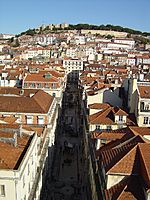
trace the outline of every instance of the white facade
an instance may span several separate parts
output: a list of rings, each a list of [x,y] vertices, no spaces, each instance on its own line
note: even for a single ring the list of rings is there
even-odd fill
[[[115,41],[113,42],[123,44],[127,44],[131,46],[131,48],[134,48],[135,45],[135,41],[133,39],[125,38],[117,38],[113,40]]]
[[[1,187],[3,184],[4,188],[4,192],[3,195],[0,196],[0,199],[7,200],[24,200],[29,198],[31,190],[33,186],[34,181],[37,170],[38,162],[37,145],[38,147],[38,138],[36,134],[35,134],[27,151],[18,169],[16,170],[10,169],[4,170],[6,169],[0,169],[0,183]]]
[[[134,67],[136,63],[136,59],[134,58],[129,57],[131,58],[127,58],[127,65],[134,65]]]
[[[67,74],[74,71],[82,71],[83,69],[83,61],[82,60],[74,59],[64,59],[63,62],[63,66],[65,69],[65,73]]]
[[[75,42],[78,46],[78,44],[85,44],[86,41],[85,36],[75,36],[74,40],[75,38]]]
[[[35,42],[41,44],[41,45],[45,45],[54,44],[56,40],[56,37],[52,35],[38,35],[40,36],[35,36],[34,39]]]
[[[110,48],[118,49],[126,49],[129,50],[127,49],[132,49],[130,45],[128,44],[114,43],[108,43],[107,45],[107,49],[108,48],[112,49]]]
[[[66,52],[66,56],[69,57],[74,58],[76,54],[76,49],[74,48],[67,48]]]

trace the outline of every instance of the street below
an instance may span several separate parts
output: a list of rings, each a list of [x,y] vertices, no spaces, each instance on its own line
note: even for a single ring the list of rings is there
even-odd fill
[[[53,162],[52,169],[48,175],[44,191],[45,191],[42,196],[41,200],[84,200],[89,199],[87,193],[87,166],[86,159],[84,153],[84,146],[83,141],[84,133],[83,135],[82,114],[83,114],[81,104],[82,98],[82,94],[80,89],[78,85],[78,81],[77,80],[73,82],[67,82],[66,89],[63,95],[62,105],[57,124],[57,128],[55,144],[54,157]]]

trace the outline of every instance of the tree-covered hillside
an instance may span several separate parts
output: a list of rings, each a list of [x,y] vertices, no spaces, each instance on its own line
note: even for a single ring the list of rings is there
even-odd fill
[[[50,26],[46,26],[43,30],[41,26],[39,29],[30,29],[24,32],[23,32],[17,36],[23,35],[26,34],[24,35],[29,35],[34,36],[32,35],[46,33],[55,32],[63,30],[80,30],[84,29],[91,30],[109,30],[121,32],[127,32],[128,34],[137,35],[146,36],[144,37],[150,36],[150,33],[148,32],[143,32],[136,30],[128,28],[125,28],[121,26],[117,26],[109,24],[105,25],[99,25],[101,26],[96,25],[84,24],[77,24],[75,25],[69,24],[69,27],[63,29],[54,27],[52,30],[48,27]]]

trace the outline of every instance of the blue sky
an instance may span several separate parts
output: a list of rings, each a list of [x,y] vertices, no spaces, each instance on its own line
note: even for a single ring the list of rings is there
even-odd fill
[[[0,0],[0,33],[12,33],[17,34],[30,28],[35,28],[43,24],[58,23],[62,23],[64,22],[72,24],[82,23],[97,24],[97,25],[106,24],[120,25],[124,27],[127,27],[139,30],[144,31],[150,32],[150,0]]]

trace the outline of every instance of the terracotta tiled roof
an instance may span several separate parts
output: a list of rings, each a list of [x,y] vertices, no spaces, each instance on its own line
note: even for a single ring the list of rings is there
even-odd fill
[[[124,116],[128,116],[128,114],[124,111],[118,107],[114,107],[112,111],[114,112],[114,115]]]
[[[23,135],[22,137],[17,136],[17,146],[15,147],[14,145],[7,142],[1,142],[0,140],[0,150],[1,148],[0,155],[0,169],[17,169],[19,165],[21,160],[20,159],[24,152],[27,148],[29,144],[30,139],[32,136]],[[5,133],[0,132],[0,137],[14,138],[13,137],[14,134],[5,132]]]
[[[110,132],[106,131],[108,132],[93,132],[92,135],[92,139],[101,139],[112,140],[119,139],[123,137],[125,133],[116,133]]]
[[[56,77],[52,76],[48,78],[44,78],[46,77],[42,74],[30,74],[28,75],[27,75],[24,81],[25,82],[31,81],[34,82],[52,82],[53,83],[54,82],[58,82],[59,81]]]
[[[12,114],[11,116],[5,117],[2,119],[3,121],[10,124],[15,123],[15,122],[17,119],[17,117],[14,117]]]
[[[91,124],[103,124],[108,125],[106,124],[111,125],[116,124],[116,122],[114,120],[114,115],[119,115],[124,116],[122,115],[127,116],[128,114],[126,112],[119,108],[110,107],[102,111],[100,111],[89,116],[89,120]]]
[[[132,151],[130,151],[122,158],[107,172],[111,173],[116,173],[129,175],[132,174],[135,163],[137,151],[137,146],[136,146],[132,149],[130,150]]]
[[[142,135],[140,136],[150,135],[150,128],[148,127],[141,127],[135,126],[131,126],[129,127],[132,132],[136,135]]]
[[[106,200],[111,200],[109,199],[117,200],[120,194],[124,189],[129,181],[129,177],[125,177],[127,178],[122,179],[119,183],[115,185],[110,188],[105,190],[105,194]]]
[[[140,158],[141,164],[141,177],[142,175],[146,183],[148,188],[150,188],[150,142],[149,144],[145,143],[146,144],[140,144],[139,147],[141,158],[140,156],[141,160]]]
[[[22,89],[14,87],[0,87],[0,97],[1,95],[4,96],[14,96],[12,95],[16,96],[14,95],[20,96],[24,96],[28,97],[31,95],[29,94],[34,94],[38,92],[40,90],[38,89],[24,89],[22,95],[21,93]]]
[[[144,143],[145,141],[139,136],[134,136],[132,137],[126,141],[124,141],[124,138],[119,139],[121,140],[116,141],[116,147],[115,145],[115,141],[113,147],[105,150],[98,150],[96,154],[99,155],[99,153],[102,157],[102,159],[104,166],[106,172],[107,172],[114,166],[118,163],[120,159],[121,159],[128,153],[139,143]],[[133,152],[134,154],[134,151]],[[129,157],[130,159],[130,156]],[[126,172],[127,174],[127,171]],[[129,174],[129,171],[128,172]]]
[[[138,199],[141,200],[145,200],[147,199],[145,193],[143,185],[144,184],[139,176],[136,176],[132,175],[134,176],[130,176],[126,178],[125,178],[117,184],[111,187],[110,189],[106,190],[105,191],[106,200],[134,200]]]
[[[9,113],[13,112],[26,113],[47,113],[53,101],[53,99],[55,98],[50,95],[41,90],[40,90],[32,97],[26,97],[6,96],[0,96],[0,112],[4,112]]]
[[[102,109],[102,110],[106,109],[110,107],[110,105],[106,103],[93,103],[95,104],[90,104],[88,105],[89,109]]]

